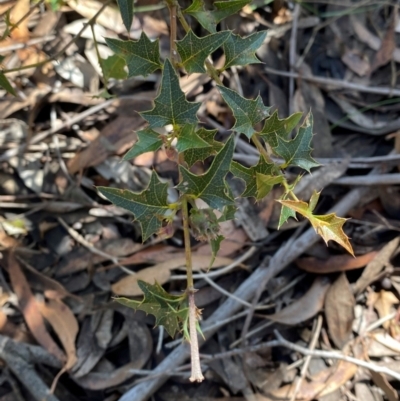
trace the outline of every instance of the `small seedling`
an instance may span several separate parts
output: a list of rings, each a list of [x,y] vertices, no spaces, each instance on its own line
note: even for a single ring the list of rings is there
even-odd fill
[[[124,298],[116,298],[118,302],[156,316],[156,324],[163,325],[171,337],[180,331],[191,344],[192,372],[190,381],[203,381],[199,358],[197,336],[200,311],[195,307],[190,236],[210,242],[213,258],[217,254],[223,237],[219,232],[219,223],[234,218],[235,206],[234,198],[225,178],[229,172],[244,181],[245,189],[241,196],[262,200],[277,184],[284,188],[283,196],[276,200],[282,204],[279,227],[298,213],[308,219],[316,231],[325,241],[334,240],[353,255],[352,247],[342,228],[346,219],[330,214],[325,216],[313,214],[320,193],[314,193],[308,203],[298,199],[293,191],[295,185],[287,182],[283,170],[289,166],[297,166],[308,172],[319,164],[311,157],[311,142],[313,134],[313,118],[311,113],[307,114],[293,139],[289,135],[301,121],[302,113],[296,113],[285,119],[279,119],[277,112],[272,113],[259,96],[255,99],[246,99],[234,90],[225,86],[220,78],[221,73],[231,67],[259,63],[255,53],[266,38],[266,32],[258,32],[246,37],[239,36],[230,31],[217,31],[217,23],[249,4],[251,0],[215,1],[213,10],[207,10],[202,0],[194,0],[188,9],[182,11],[177,0],[167,0],[170,16],[170,41],[171,49],[169,59],[161,60],[158,40],[152,42],[143,31],[139,40],[106,39],[107,44],[116,53],[107,60],[101,60],[105,79],[124,77],[124,65],[128,70],[128,77],[141,75],[145,76],[158,70],[162,71],[161,83],[153,108],[140,114],[148,123],[147,127],[137,133],[138,141],[123,159],[130,160],[144,153],[166,147],[170,154],[175,154],[179,180],[175,188],[180,196],[173,204],[168,199],[168,183],[162,182],[154,170],[147,188],[139,193],[101,186],[97,190],[114,204],[130,211],[141,226],[143,241],[165,229],[177,217],[182,219],[186,259],[187,291],[179,296],[169,295],[159,284],[138,283],[145,296],[141,302]],[[232,111],[235,122],[231,133],[243,134],[259,150],[260,156],[257,165],[248,168],[233,160],[234,138],[232,134],[223,143],[215,139],[216,131],[200,127],[197,115],[201,104],[188,101],[179,85],[179,75],[193,73],[207,74],[214,80],[223,99]],[[132,0],[118,0],[124,24],[129,32],[134,17]],[[195,174],[190,170],[194,163],[203,161],[210,156],[214,156],[212,163],[204,174]],[[219,69],[214,68],[210,55],[221,47],[225,56],[225,65]],[[185,18],[195,18],[209,34],[198,38]],[[184,38],[178,41],[176,35],[178,20],[186,33]],[[173,128],[166,134],[159,134],[156,130],[168,126]],[[200,210],[196,202],[199,198],[209,206]],[[281,164],[274,162],[274,155],[285,161]],[[255,128],[264,121],[261,131]]]

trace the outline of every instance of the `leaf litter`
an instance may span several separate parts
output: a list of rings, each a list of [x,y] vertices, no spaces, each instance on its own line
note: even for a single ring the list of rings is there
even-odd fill
[[[151,317],[142,311],[132,312],[112,301],[112,295],[140,296],[139,279],[159,284],[179,298],[183,291],[182,281],[170,278],[183,272],[181,228],[167,214],[166,200],[177,178],[169,173],[165,134],[157,131],[164,103],[183,97],[187,108],[182,112],[173,107],[167,122],[188,124],[206,122],[200,130],[191,132],[196,149],[179,140],[189,165],[180,172],[191,181],[193,169],[214,178],[210,187],[199,179],[197,194],[221,209],[235,201],[224,180],[230,169],[257,216],[270,215],[273,205],[253,200],[281,183],[274,172],[257,165],[258,155],[243,144],[255,132],[271,143],[283,166],[292,163],[306,170],[321,164],[297,194],[298,200],[281,198],[300,213],[313,215],[316,230],[324,231],[324,220],[317,219],[343,198],[348,189],[333,181],[340,176],[362,175],[378,163],[389,174],[398,173],[398,161],[385,163],[397,143],[391,135],[400,129],[397,72],[400,55],[397,8],[390,2],[372,4],[368,10],[356,1],[353,5],[309,3],[311,8],[302,7],[297,18],[289,2],[214,2],[218,15],[211,20],[199,1],[186,2],[187,11],[193,18],[192,32],[177,39],[180,54],[196,47],[196,56],[181,59],[185,73],[203,72],[208,52],[233,90],[240,81],[244,93],[235,98],[229,89],[209,88],[208,80],[193,74],[177,76],[169,64],[151,54],[152,46],[167,44],[167,11],[156,2],[137,2],[154,10],[129,14],[129,3],[118,2],[120,7],[128,7],[123,19],[109,4],[96,20],[95,31],[103,29],[116,55],[104,60],[103,70],[93,63],[89,52],[80,52],[80,46],[94,46],[90,29],[56,57],[64,69],[48,65],[0,75],[2,98],[0,194],[1,210],[1,337],[22,348],[26,345],[35,359],[23,374],[11,369],[18,380],[8,382],[27,399],[32,399],[25,377],[39,378],[55,388],[54,399],[118,399],[167,358],[169,341]],[[378,196],[373,192],[359,200],[343,230],[339,219],[336,232],[325,232],[325,241],[348,234],[356,257],[346,255],[332,242],[322,253],[317,245],[301,255],[266,286],[254,308],[246,347],[272,340],[276,329],[294,345],[308,344],[318,315],[325,324],[314,351],[327,350],[316,373],[310,367],[296,394],[293,383],[301,377],[301,352],[281,346],[276,353],[270,346],[252,353],[252,359],[239,352],[222,365],[202,361],[207,368],[207,388],[197,387],[198,396],[208,400],[239,399],[251,389],[255,399],[347,399],[380,392],[380,399],[398,400],[399,381],[374,369],[380,365],[394,370],[400,351],[397,309],[399,302],[399,203],[395,201],[395,185],[381,181]],[[205,321],[224,299],[237,304],[232,294],[261,264],[297,235],[289,218],[280,231],[258,219],[265,225],[264,237],[249,236],[245,223],[230,222],[222,228],[225,237],[212,269],[205,272],[216,287],[199,278],[196,283],[203,298]],[[102,6],[97,0],[72,1],[56,12],[51,10],[49,1],[43,9],[19,0],[12,9],[10,21],[15,22],[30,13],[0,45],[3,69],[30,65],[54,54],[79,33],[70,23],[92,18]],[[162,192],[162,202],[155,202],[156,213],[170,222],[170,237],[155,244],[152,234],[162,226],[159,219],[139,220],[148,229],[143,239],[131,214],[105,204],[93,189],[94,185],[143,194],[151,176]],[[217,336],[207,336],[203,354],[219,355],[239,340],[249,309],[221,318]],[[193,391],[174,376],[154,396],[171,400],[193,398]],[[195,265],[206,271],[212,254],[209,244],[200,244],[193,238]],[[313,110],[315,133],[308,129],[309,121],[299,122],[300,114],[280,114],[292,104],[298,112]],[[365,369],[343,359],[332,363],[328,352],[339,352],[371,364]],[[151,55],[140,64],[132,63],[131,47],[145,45]],[[69,235],[56,219],[60,217],[81,236],[69,240],[70,249],[63,254],[61,246]],[[222,147],[215,140],[232,128],[244,134]],[[95,98],[103,84],[102,71],[116,99]],[[170,75],[162,84],[153,110],[151,105],[161,67]],[[125,152],[137,142],[127,161],[129,179],[117,167]],[[218,22],[230,14],[229,25],[239,28],[233,35],[219,29]],[[321,190],[319,211],[301,200]],[[10,359],[4,348],[0,357],[17,367],[19,354]],[[129,26],[129,49],[118,46]],[[295,134],[299,129],[306,131],[305,142],[299,145]],[[251,245],[258,249],[247,260],[239,261]],[[242,104],[249,104],[254,112],[247,115],[239,111]],[[229,167],[225,163],[232,152],[240,158]],[[31,259],[16,247],[38,251]],[[205,111],[199,107],[203,90],[207,90]],[[243,365],[253,363],[253,374],[244,374]],[[254,215],[242,213],[240,221],[254,221]],[[294,100],[287,97],[289,85],[294,85]],[[278,112],[270,111],[271,99],[280,106]],[[218,59],[221,45],[227,51],[225,59]],[[46,236],[46,225],[60,228]],[[66,75],[66,67],[74,69],[74,79]],[[289,177],[299,173],[291,168],[284,171]],[[138,158],[153,152],[144,164]],[[86,243],[104,252],[96,255]],[[263,126],[259,124],[266,113],[271,113]],[[126,74],[132,77],[129,81],[117,81]],[[327,169],[320,181],[316,179],[323,168]],[[295,58],[287,55],[291,45]],[[208,40],[196,40],[199,33]],[[359,341],[366,344],[359,353]],[[378,155],[384,163],[374,161]],[[348,163],[339,167],[337,161]]]

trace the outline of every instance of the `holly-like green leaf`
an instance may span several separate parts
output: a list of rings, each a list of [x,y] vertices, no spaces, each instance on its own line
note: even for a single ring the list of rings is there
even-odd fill
[[[216,25],[221,21],[227,17],[241,10],[243,7],[251,2],[251,0],[237,0],[215,1],[214,4],[215,10],[205,10],[204,5],[204,0],[193,0],[192,4],[188,8],[184,10],[184,14],[185,13],[192,16],[197,19],[200,24],[208,31],[212,33],[216,33]]]
[[[311,113],[309,113],[306,118],[303,124],[300,128],[296,136],[293,140],[285,140],[277,136],[278,145],[273,148],[275,153],[285,159],[285,163],[282,167],[284,168],[290,165],[298,166],[310,172],[311,168],[321,165],[315,161],[311,156],[312,149],[310,146],[313,134],[312,132],[313,128],[313,118]]]
[[[270,107],[264,105],[260,95],[254,100],[244,98],[235,91],[221,86],[217,86],[224,100],[232,111],[236,121],[232,129],[237,132],[245,134],[250,139],[255,132],[253,126],[266,118],[269,114]]]
[[[253,197],[258,200],[263,198],[259,196],[259,190],[257,186],[257,174],[262,174],[266,176],[271,176],[279,173],[275,165],[266,161],[261,155],[257,164],[248,168],[235,161],[231,162],[230,170],[235,177],[242,179],[245,183],[246,187],[244,191],[241,195],[241,197]]]
[[[127,75],[125,68],[126,63],[125,63],[124,59],[115,54],[110,56],[106,59],[102,59],[101,65],[104,77],[107,82],[110,78],[121,79],[126,79]]]
[[[133,19],[134,0],[117,0],[118,5],[123,22],[129,34],[130,31]]]
[[[170,336],[174,337],[177,331],[179,331],[182,325],[188,319],[188,308],[185,296],[175,296],[168,293],[156,282],[153,285],[140,280],[138,280],[138,284],[144,294],[144,298],[141,302],[122,297],[113,298],[119,303],[136,310],[141,310],[148,314],[154,315],[156,319],[156,325],[160,325],[164,326]]]
[[[262,199],[266,196],[267,196],[274,186],[281,183],[285,180],[283,176],[281,175],[275,176],[271,175],[267,175],[259,173],[256,173],[257,196],[256,199],[258,200]]]
[[[123,160],[130,160],[144,153],[158,150],[162,146],[163,142],[161,135],[149,128],[145,129],[137,132],[138,140],[128,152],[124,155]]]
[[[178,52],[181,58],[182,63],[184,67],[189,74],[194,73],[205,73],[206,71],[204,65],[206,58],[223,44],[232,33],[229,31],[225,31],[219,32],[200,38],[195,35],[191,29],[182,40],[176,42]]]
[[[188,149],[183,153],[185,162],[186,162],[190,168],[195,162],[200,161],[204,161],[208,157],[216,154],[220,151],[223,146],[221,142],[216,141],[214,138],[218,130],[207,130],[201,127],[195,134],[208,144],[208,147],[198,148],[192,149]]]
[[[167,201],[167,194],[168,184],[160,181],[156,173],[153,170],[148,187],[140,193],[136,193],[126,190],[104,187],[97,187],[100,193],[117,206],[121,207],[132,212],[136,220],[139,222],[142,229],[143,242],[161,229],[163,220],[166,219],[166,213],[170,210]]]
[[[187,101],[179,85],[179,79],[170,61],[166,59],[164,66],[159,93],[154,102],[156,104],[152,110],[140,113],[142,117],[148,121],[151,127],[162,127],[169,124],[175,125],[196,124],[198,121],[196,114],[201,104]]]
[[[221,243],[225,238],[224,236],[220,235],[218,235],[215,239],[211,239],[210,241],[211,251],[211,258],[209,268],[211,268],[219,251]]]
[[[278,224],[278,229],[280,229],[282,225],[286,223],[287,222],[289,218],[296,218],[296,212],[288,207],[284,205],[282,205],[281,211]]]
[[[193,174],[188,170],[181,166],[179,168],[182,178],[182,179],[177,188],[185,194],[191,195],[195,198],[200,198],[206,202],[211,208],[222,210],[225,205],[234,204],[233,198],[229,194],[225,177],[229,170],[230,164],[233,154],[234,146],[233,137],[230,137],[222,149],[215,157],[210,167],[207,172],[201,175],[197,175]]]
[[[278,110],[276,110],[270,117],[265,120],[264,126],[259,135],[272,147],[278,146],[278,142],[277,137],[279,137],[286,140],[291,131],[294,129],[299,122],[302,116],[301,112],[293,114],[285,119],[278,119]]]
[[[250,64],[261,63],[261,61],[256,57],[255,53],[258,48],[262,45],[267,35],[266,31],[260,31],[262,32],[257,32],[244,38],[237,35],[232,34],[225,42],[223,46],[225,55],[225,62],[224,69],[237,65],[244,66]]]
[[[318,200],[320,193],[314,191],[314,192],[309,203],[298,200],[279,200],[280,203],[302,215],[309,220],[318,235],[319,233],[327,245],[329,240],[333,240],[345,248],[348,252],[354,256],[353,250],[349,240],[342,228],[347,219],[338,217],[333,213],[326,215],[314,215],[313,210]]]
[[[161,68],[161,64],[159,50],[159,43],[158,39],[152,42],[143,31],[140,38],[138,41],[128,40],[123,41],[118,39],[110,38],[105,38],[107,44],[113,52],[125,60],[128,67],[128,77],[138,76],[142,75],[145,76]]]
[[[192,125],[186,124],[182,129],[179,134],[177,143],[176,147],[179,153],[184,152],[189,149],[207,148],[211,146],[197,134],[196,129],[197,126],[194,124],[190,124]]]
[[[9,93],[14,96],[18,96],[17,95],[14,89],[3,72],[0,71],[0,87],[4,89]]]

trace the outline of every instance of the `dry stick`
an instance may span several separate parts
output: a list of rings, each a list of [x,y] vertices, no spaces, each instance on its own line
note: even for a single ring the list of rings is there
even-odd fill
[[[16,342],[5,336],[0,335],[0,357],[14,374],[32,395],[35,400],[39,401],[43,400],[50,401],[60,401],[57,397],[52,394],[47,386],[36,372],[34,368],[34,363],[44,363],[54,367],[60,367],[60,363],[52,355],[48,354],[42,347],[34,346]]]
[[[335,86],[342,89],[349,89],[367,93],[371,93],[385,95],[396,96],[400,96],[400,89],[395,89],[383,87],[379,87],[367,86],[336,79],[319,77],[310,75],[303,75],[298,73],[282,71],[278,70],[268,67],[264,67],[264,70],[269,73],[281,76],[289,77],[300,78],[307,81],[313,82],[318,84]]]
[[[372,176],[368,175],[362,176],[356,176],[342,177],[337,179],[333,182],[334,184],[350,186],[359,185],[367,186],[384,185],[396,185],[400,184],[400,173],[396,173],[392,174],[383,174],[379,176]]]
[[[11,51],[19,50],[20,49],[24,49],[37,44],[50,41],[56,38],[56,35],[50,35],[39,38],[34,38],[24,43],[16,43],[12,45],[0,48],[0,54],[5,54]]]
[[[308,355],[305,360],[303,367],[302,367],[299,380],[297,380],[295,389],[290,400],[291,401],[295,401],[298,393],[302,384],[307,373],[308,368],[311,361],[311,355]],[[322,326],[322,317],[323,316],[319,315],[317,321],[316,328],[309,347],[310,351],[314,351],[318,338],[319,338]]]
[[[290,72],[294,72],[296,58],[297,36],[298,22],[300,11],[300,4],[296,3],[294,8],[292,26],[290,41],[289,58]],[[294,77],[289,77],[289,115],[293,114],[294,110]]]
[[[190,339],[191,361],[191,374],[190,381],[193,382],[195,381],[200,382],[204,380],[201,369],[199,353],[198,337],[197,332],[198,313],[195,305],[194,294],[195,293],[193,276],[192,259],[190,235],[189,219],[188,202],[186,196],[183,194],[182,201],[182,215],[184,238],[186,263],[187,285],[187,291],[189,306],[189,333]]]
[[[289,250],[282,251],[278,251],[271,260],[268,268],[259,268],[246,280],[241,284],[234,294],[235,296],[248,301],[253,297],[260,285],[265,286],[268,281],[279,273],[290,263],[297,258],[305,251],[320,239],[311,227],[295,241]],[[216,323],[227,318],[239,311],[242,306],[233,299],[229,298],[219,307],[203,325],[203,330],[209,338],[217,331],[218,327]],[[145,401],[168,379],[165,377],[157,377],[157,378],[138,384],[129,390],[121,397],[119,401]],[[175,368],[184,362],[190,353],[187,344],[182,344],[173,351],[154,369],[154,373],[158,374]],[[369,192],[369,188],[356,188],[351,191],[339,201],[333,209],[339,216],[344,215],[352,208]],[[379,172],[375,168],[370,174],[376,174]],[[206,341],[202,339],[199,339],[201,344]],[[207,331],[207,328],[213,326],[212,329]]]
[[[349,168],[370,168],[374,165],[384,164],[391,165],[395,165],[399,162],[400,158],[400,154],[387,154],[389,155],[368,157],[350,158]],[[259,155],[255,153],[253,154],[244,154],[234,153],[233,158],[236,160],[241,161],[248,165],[253,165],[257,163],[259,159]],[[347,159],[343,158],[314,158],[323,165],[331,163],[340,162]],[[277,163],[284,163],[284,160],[279,158],[274,157],[273,161]],[[237,142],[242,148],[242,141]],[[251,148],[255,150],[252,146]]]
[[[108,107],[114,102],[122,99],[126,99],[149,100],[149,96],[137,95],[132,95],[128,96],[125,96],[108,100],[102,103],[96,105],[78,114],[71,118],[67,121],[64,121],[61,125],[42,132],[34,136],[28,143],[24,145],[20,145],[5,152],[0,156],[0,161],[6,161],[15,156],[26,149],[30,145],[35,144],[41,142],[49,136],[59,132],[70,126],[77,123],[90,116]]]
[[[60,224],[65,228],[70,236],[86,248],[91,252],[97,255],[105,258],[111,261],[118,267],[123,271],[129,275],[135,275],[136,273],[130,270],[123,266],[118,262],[118,258],[111,255],[102,251],[86,240],[75,230],[68,225],[61,217],[56,218]]]
[[[268,348],[277,347],[284,347],[307,356],[331,359],[341,360],[352,363],[356,365],[378,373],[383,373],[400,381],[400,374],[392,369],[345,355],[337,351],[315,350],[309,349],[290,342],[286,340],[275,330],[274,332],[277,340],[268,341],[256,345],[224,352],[212,355],[202,354],[201,357],[204,361],[226,358],[250,352],[256,352],[264,350]]]

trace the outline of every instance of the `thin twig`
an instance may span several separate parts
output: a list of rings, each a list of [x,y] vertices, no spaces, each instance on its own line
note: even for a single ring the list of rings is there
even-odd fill
[[[297,36],[298,22],[300,11],[300,3],[296,2],[293,14],[292,26],[290,40],[289,56],[289,60],[290,72],[294,72],[296,58]],[[294,110],[294,77],[289,77],[289,115],[293,114]]]
[[[378,373],[382,373],[390,376],[400,381],[400,374],[392,369],[369,362],[364,361],[350,356],[345,355],[337,351],[332,351],[309,349],[290,342],[283,338],[276,329],[274,332],[277,339],[252,346],[232,350],[211,355],[201,354],[201,358],[205,360],[213,360],[227,358],[238,355],[242,355],[249,352],[257,352],[274,347],[284,347],[296,352],[298,352],[305,356],[341,360],[352,363],[356,365]]]
[[[296,386],[291,397],[290,401],[295,401],[298,393],[307,373],[312,357],[309,355],[307,355],[300,373],[300,378],[296,381]],[[316,327],[310,345],[309,350],[312,351],[315,349],[318,338],[319,338],[322,326],[322,317],[323,316],[319,315],[317,321]]]
[[[205,273],[197,274],[198,273],[193,274],[193,279],[204,279],[204,276],[207,276],[209,278],[220,277],[218,276],[224,275],[232,270],[241,264],[250,257],[257,251],[257,247],[253,246],[243,254],[226,267],[210,272],[206,274]],[[180,275],[171,275],[170,280],[186,280],[186,275]]]
[[[304,75],[293,72],[289,72],[278,70],[268,67],[264,66],[264,70],[269,73],[281,76],[299,78],[308,81],[323,85],[330,86],[335,86],[342,89],[349,89],[358,91],[366,93],[371,93],[385,95],[396,96],[400,96],[400,89],[395,89],[383,87],[366,86],[364,85],[348,82],[341,80],[329,78],[317,77],[318,76]]]
[[[281,345],[289,349],[300,353],[307,356],[341,360],[352,363],[356,365],[378,373],[382,373],[390,376],[400,381],[400,373],[394,371],[384,366],[377,365],[373,363],[364,361],[350,356],[344,355],[340,353],[335,351],[315,350],[311,350],[306,348],[290,342],[284,339],[276,329],[274,333]]]
[[[111,261],[122,270],[126,273],[130,275],[137,274],[123,266],[118,262],[118,258],[104,252],[95,247],[91,243],[86,240],[75,230],[66,223],[61,217],[57,217],[58,222],[65,228],[70,236],[90,251],[95,254],[105,258]]]

